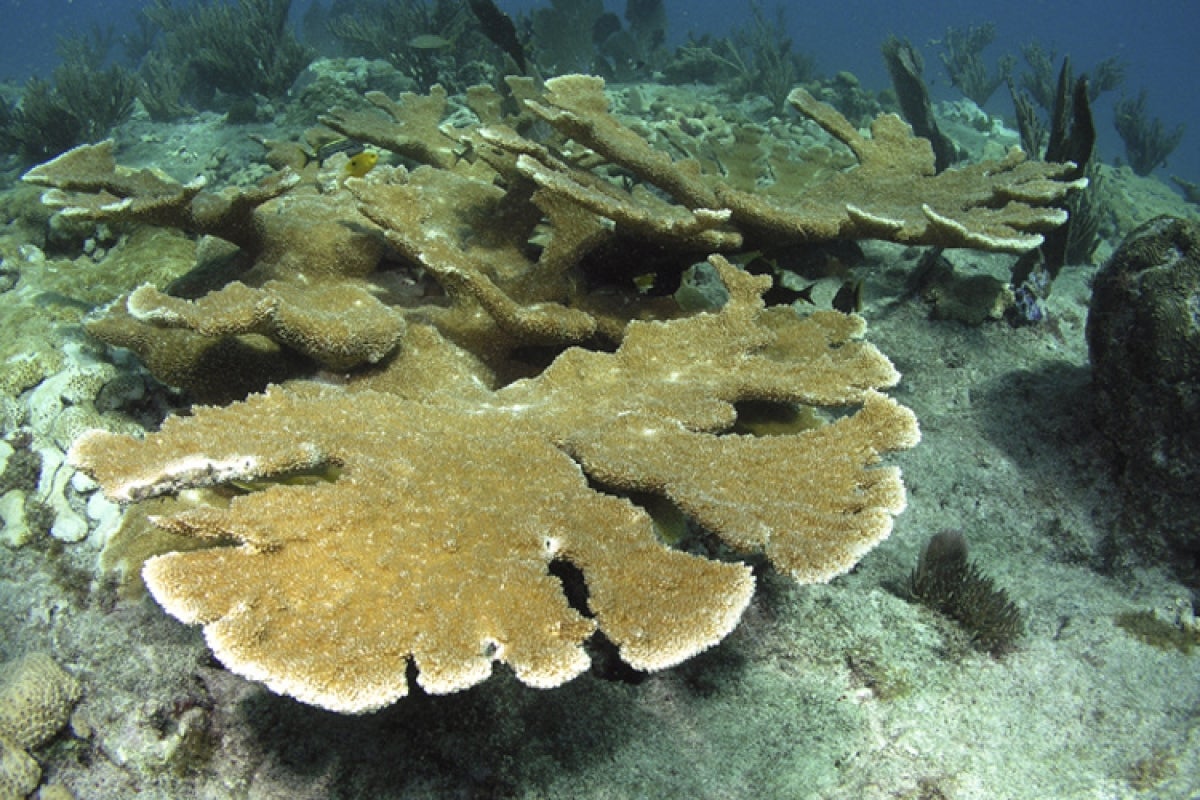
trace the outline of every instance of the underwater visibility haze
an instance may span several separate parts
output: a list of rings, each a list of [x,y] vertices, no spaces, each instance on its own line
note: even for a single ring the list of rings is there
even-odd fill
[[[0,0],[0,798],[895,798],[1014,799],[1200,798],[1200,162],[1199,25],[1191,3],[772,3],[767,0]]]

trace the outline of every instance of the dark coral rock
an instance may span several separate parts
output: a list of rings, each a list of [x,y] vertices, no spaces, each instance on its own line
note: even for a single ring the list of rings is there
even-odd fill
[[[32,440],[27,434],[18,434],[8,440],[13,449],[0,475],[0,494],[16,488],[30,493],[37,488],[41,471],[42,461],[40,454],[31,448]]]
[[[1133,231],[1095,278],[1087,329],[1098,421],[1118,452],[1118,475],[1128,500],[1129,527],[1137,543],[1155,553],[1171,556],[1179,571],[1195,579],[1200,573],[1200,493],[1195,492],[1200,478],[1200,222],[1159,216]]]

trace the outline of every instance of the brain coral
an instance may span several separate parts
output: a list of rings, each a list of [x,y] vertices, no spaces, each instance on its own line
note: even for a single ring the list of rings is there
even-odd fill
[[[73,706],[80,696],[81,688],[78,681],[46,654],[31,653],[5,665],[0,680],[0,797],[24,797],[36,788],[41,776],[40,767],[27,751],[48,741],[66,724]]]

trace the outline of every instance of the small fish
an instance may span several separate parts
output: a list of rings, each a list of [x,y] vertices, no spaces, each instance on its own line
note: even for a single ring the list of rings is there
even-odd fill
[[[815,305],[812,295],[813,290],[819,282],[811,283],[802,289],[796,290],[785,286],[781,283],[780,276],[781,271],[777,259],[763,255],[760,251],[750,251],[742,255],[741,267],[753,275],[770,275],[773,281],[772,285],[763,296],[764,303],[769,306],[782,305],[789,305],[797,301]]]
[[[373,151],[367,151],[365,150],[353,156],[347,162],[345,169],[346,174],[351,177],[362,177],[368,174],[376,165],[378,161],[378,154]]]
[[[423,34],[412,38],[407,43],[410,48],[421,50],[436,50],[448,48],[453,46],[453,42],[446,38],[436,34]]]
[[[320,146],[316,152],[316,159],[318,163],[323,164],[325,160],[339,153],[345,153],[352,158],[364,151],[364,146],[362,142],[349,138],[340,138]]]
[[[851,279],[844,282],[835,295],[832,301],[833,309],[846,314],[861,312],[862,304],[862,295],[863,281],[859,279]]]
[[[655,289],[657,281],[657,274],[653,272],[649,272],[636,275],[632,279],[635,287],[639,293],[643,295],[648,294]]]
[[[788,305],[798,301],[811,305],[816,305],[812,295],[814,289],[820,282],[813,282],[798,291],[784,286],[776,279],[770,288],[764,294],[762,299],[767,306]]]

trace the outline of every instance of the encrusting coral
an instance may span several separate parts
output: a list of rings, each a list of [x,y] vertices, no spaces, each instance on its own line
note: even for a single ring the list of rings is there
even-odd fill
[[[143,574],[156,600],[182,621],[204,624],[210,646],[227,667],[304,701],[348,713],[375,709],[405,695],[407,658],[417,665],[419,684],[432,693],[456,691],[483,680],[500,660],[531,686],[557,686],[587,668],[583,642],[598,627],[636,668],[660,670],[715,644],[735,626],[755,585],[748,568],[674,551],[656,538],[651,518],[634,503],[590,486],[660,494],[737,549],[757,549],[801,581],[824,581],[844,572],[886,534],[905,501],[898,469],[875,466],[881,453],[915,445],[918,435],[913,414],[875,391],[899,378],[884,356],[860,340],[862,320],[829,312],[806,317],[764,311],[760,297],[768,282],[713,259],[732,296],[722,311],[666,322],[633,322],[615,354],[569,349],[539,376],[492,391],[473,378],[470,362],[430,327],[412,328],[413,349],[395,369],[460,373],[438,387],[409,387],[407,395],[374,389],[297,383],[169,422],[144,440],[95,432],[78,440],[71,457],[116,499],[136,500],[193,486],[339,467],[337,479],[308,486],[278,485],[235,499],[227,510],[200,508],[156,521],[169,530],[233,545],[151,558]],[[801,435],[758,438],[726,434],[743,399],[859,407],[858,412]],[[587,583],[589,618],[572,609],[548,565],[561,558],[579,567]]]

